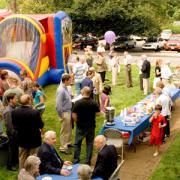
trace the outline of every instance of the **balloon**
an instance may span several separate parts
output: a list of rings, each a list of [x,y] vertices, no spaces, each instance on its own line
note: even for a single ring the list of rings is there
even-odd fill
[[[105,40],[107,43],[111,45],[114,41],[115,41],[116,37],[115,33],[112,31],[107,31],[104,35]]]

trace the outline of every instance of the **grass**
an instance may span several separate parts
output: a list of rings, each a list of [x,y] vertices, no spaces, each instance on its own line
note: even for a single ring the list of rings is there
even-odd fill
[[[114,87],[112,87],[112,93],[110,97],[111,103],[111,105],[116,107],[116,112],[117,116],[119,114],[121,109],[131,106],[140,100],[144,98],[143,92],[141,90],[140,92],[139,83],[139,79],[138,70],[136,66],[133,66],[132,69],[133,87],[128,89],[125,85],[125,73],[123,65],[122,64],[121,69],[121,70],[118,76],[118,85]],[[48,98],[46,102],[46,110],[44,114],[43,115],[43,119],[45,123],[45,128],[44,126],[45,131],[48,130],[52,130],[56,131],[57,135],[57,143],[56,148],[58,151],[59,145],[59,138],[60,126],[60,122],[55,109],[55,98],[56,90],[58,85],[50,85],[46,87],[45,86],[44,91]],[[17,179],[17,172],[15,172],[7,171],[5,167],[0,167],[0,180],[13,180]],[[96,135],[97,135],[102,126],[104,120],[102,116],[101,117],[97,117],[96,122]],[[83,142],[81,156],[81,163],[84,163],[85,157],[85,142]],[[72,160],[73,156],[74,155],[69,155],[69,156],[61,154],[59,155],[65,160]],[[111,85],[111,73],[108,72],[106,78],[107,80],[108,78],[107,84]],[[154,71],[152,69],[151,82],[153,81],[153,73]],[[72,142],[74,142],[74,128],[73,133]]]
[[[180,143],[180,134],[179,132],[176,136],[175,140],[163,156],[160,162],[150,178],[152,180],[166,180],[164,179],[172,180],[176,180],[180,179],[180,149],[179,151]]]

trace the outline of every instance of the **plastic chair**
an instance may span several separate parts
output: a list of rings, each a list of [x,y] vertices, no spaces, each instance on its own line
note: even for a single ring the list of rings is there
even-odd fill
[[[124,162],[124,160],[121,161],[121,162],[112,174],[108,180],[119,180],[120,179],[119,176],[120,169],[122,165]]]
[[[105,136],[107,140],[107,144],[109,145],[112,144],[116,147],[118,154],[118,156],[122,157],[121,158],[121,162],[123,159],[123,139],[121,131],[117,130],[118,129],[109,128],[104,131],[104,136]]]

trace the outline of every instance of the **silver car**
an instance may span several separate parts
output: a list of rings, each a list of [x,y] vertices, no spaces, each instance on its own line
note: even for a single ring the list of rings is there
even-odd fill
[[[146,42],[142,45],[142,49],[145,50],[153,50],[157,51],[158,50],[163,49],[163,48],[165,41],[161,38],[151,37],[153,38],[148,38]]]

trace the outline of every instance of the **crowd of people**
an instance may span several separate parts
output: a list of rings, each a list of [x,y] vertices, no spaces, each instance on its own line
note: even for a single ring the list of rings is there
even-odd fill
[[[116,86],[118,81],[118,74],[120,70],[120,64],[124,64],[127,89],[133,87],[131,64],[133,63],[133,57],[125,50],[122,62],[115,51],[111,48],[108,61],[106,60],[104,47],[100,45],[97,50],[97,59],[94,59],[91,47],[87,46],[84,50],[84,55],[80,56],[75,52],[69,57],[68,66],[68,73],[63,74],[59,85],[56,92],[56,110],[61,123],[60,136],[60,143],[59,152],[67,155],[72,153],[70,148],[74,147],[74,151],[73,162],[63,160],[59,155],[54,147],[56,143],[56,132],[50,130],[44,133],[43,129],[44,125],[43,119],[43,114],[46,108],[45,104],[46,96],[37,82],[32,82],[25,70],[20,72],[21,80],[12,77],[8,77],[8,72],[4,70],[0,72],[0,97],[2,102],[3,116],[9,143],[7,169],[14,171],[19,167],[19,180],[30,179],[35,179],[38,174],[59,174],[65,176],[71,175],[69,171],[63,166],[70,166],[80,162],[81,148],[83,139],[86,139],[86,152],[85,165],[80,166],[77,171],[79,178],[83,180],[98,176],[104,179],[108,179],[117,166],[117,153],[115,147],[111,145],[106,145],[106,138],[102,135],[95,137],[96,120],[96,116],[101,115],[105,115],[107,107],[111,105],[110,100],[111,86],[106,84],[106,71],[112,71],[112,86]],[[157,146],[154,156],[158,156],[160,146],[170,135],[170,119],[172,103],[170,95],[167,88],[170,85],[169,80],[172,74],[167,61],[161,68],[161,61],[157,60],[155,68],[154,89],[154,93],[156,100],[155,112],[151,118],[152,128],[150,143]],[[139,71],[139,80],[140,88],[147,96],[150,92],[150,78],[151,64],[146,55],[142,55],[137,64]],[[93,144],[98,151],[98,157],[93,171],[90,167],[93,149]],[[76,124],[75,137],[74,144],[72,141],[72,128]],[[72,90],[72,84],[75,88],[75,95]],[[0,124],[0,133],[2,133],[2,124]],[[44,143],[42,143],[42,133],[44,137]]]
[[[2,116],[1,125],[1,136],[3,132],[2,127],[2,122],[4,122],[8,139],[8,154],[7,169],[13,171],[19,170],[18,180],[22,180],[26,179],[33,180],[40,174],[46,174],[44,173],[57,174],[65,176],[71,175],[69,171],[63,167],[65,166],[69,166],[80,162],[81,146],[82,141],[85,137],[87,143],[86,166],[80,166],[77,172],[81,180],[88,178],[87,177],[84,169],[90,168],[94,141],[96,124],[95,119],[97,115],[101,114],[99,105],[100,103],[98,93],[99,89],[101,88],[97,82],[97,91],[94,93],[94,87],[92,79],[92,73],[96,80],[101,80],[100,74],[96,74],[95,70],[92,66],[91,69],[84,72],[86,75],[82,82],[83,87],[80,90],[82,98],[73,104],[71,90],[69,87],[72,82],[70,74],[62,74],[61,83],[57,89],[56,98],[56,109],[61,121],[60,142],[60,147],[59,149],[61,153],[70,154],[69,148],[74,146],[74,158],[73,162],[62,160],[54,147],[56,143],[56,132],[52,131],[48,131],[44,133],[43,129],[44,125],[43,118],[43,113],[45,110],[45,104],[46,96],[37,82],[32,82],[30,78],[28,78],[26,71],[20,71],[21,80],[16,77],[8,77],[8,71],[3,70],[1,73],[3,78],[0,79],[0,89],[2,90],[1,97]],[[75,146],[72,142],[72,118],[76,125]],[[95,146],[105,148],[105,140],[103,140],[103,144],[101,145],[103,137],[97,137],[97,141]],[[87,171],[89,174],[89,179],[92,176],[96,176],[94,172],[98,173],[99,164],[93,171]],[[106,169],[109,175],[114,171]],[[96,95],[97,101],[93,99],[93,94]],[[44,137],[44,143],[42,143],[42,134]]]

